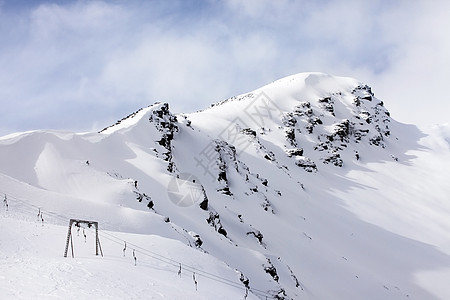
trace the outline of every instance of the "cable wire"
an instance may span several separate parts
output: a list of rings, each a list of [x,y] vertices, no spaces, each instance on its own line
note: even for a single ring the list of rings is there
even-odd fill
[[[127,242],[127,246],[132,246],[136,252],[151,258],[171,265],[175,267],[181,267],[189,272],[217,282],[223,284],[246,291],[247,288],[238,283],[231,280],[197,268],[180,262],[171,258],[167,257],[135,244]],[[70,218],[60,214],[46,210],[40,207],[6,193],[0,192],[1,195],[7,199],[12,199],[20,203],[24,206],[31,212],[31,208],[35,211],[37,210],[63,222],[67,222]],[[112,242],[122,245],[125,241],[103,230],[98,229],[98,233],[103,238]],[[248,288],[248,290],[255,295],[274,299],[274,296],[264,291],[254,288]],[[90,230],[92,229],[88,228],[86,229]]]

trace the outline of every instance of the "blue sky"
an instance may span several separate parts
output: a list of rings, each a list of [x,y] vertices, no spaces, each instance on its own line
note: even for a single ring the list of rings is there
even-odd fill
[[[77,131],[99,130],[133,111],[158,101],[169,102],[174,112],[190,112],[207,107],[212,103],[259,87],[282,77],[300,72],[317,71],[360,79],[372,87],[376,95],[385,102],[393,118],[402,122],[423,125],[449,122],[450,97],[446,91],[450,77],[450,36],[446,32],[449,27],[450,1],[384,1],[268,0],[140,1],[29,1],[0,0],[0,135],[32,129],[55,129]]]

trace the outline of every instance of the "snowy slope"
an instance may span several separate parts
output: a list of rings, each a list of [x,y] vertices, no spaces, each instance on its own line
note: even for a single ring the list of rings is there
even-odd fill
[[[100,237],[102,249],[106,252],[104,257],[95,256],[95,232],[86,228],[86,243],[82,231],[78,234],[74,233],[73,239],[75,258],[64,258],[61,242],[66,238],[67,228],[48,224],[42,226],[40,221],[19,219],[13,212],[2,215],[2,224],[0,231],[2,238],[2,248],[0,252],[2,272],[0,276],[1,283],[0,290],[2,299],[175,299],[240,299],[244,293],[235,280],[236,272],[210,256],[186,247],[178,241],[167,239],[154,235],[123,234],[103,232]],[[183,261],[182,272],[178,275],[178,263],[170,260],[171,256]],[[118,244],[119,239],[126,239],[128,246],[124,256],[122,251],[123,245]],[[197,290],[193,281],[193,272],[197,272],[194,278],[198,281]],[[136,257],[136,266],[133,257],[133,250]],[[223,293],[217,294],[216,290],[223,290]],[[12,211],[19,207],[10,207]],[[211,270],[214,274],[210,275]]]
[[[130,115],[98,133],[73,133],[42,131],[19,133],[0,138],[0,196],[6,195],[8,207],[0,218],[2,270],[16,275],[0,277],[0,287],[10,297],[29,298],[30,293],[37,292],[43,298],[69,293],[70,297],[125,298],[216,299],[240,299],[248,292],[248,298],[327,299],[435,299],[450,298],[450,289],[445,284],[450,280],[449,203],[450,135],[448,126],[442,125],[425,134],[414,126],[397,123],[368,86],[353,79],[318,73],[302,73],[281,79],[255,91],[220,102],[200,112],[176,115],[171,113],[168,104],[157,103]],[[104,258],[94,256],[87,250],[75,258],[61,258],[69,218],[99,221]],[[171,263],[156,261],[150,257],[137,266],[122,257],[124,241],[163,254]],[[204,277],[197,270],[198,292],[194,289],[192,272],[177,278],[178,263],[208,272]],[[19,280],[30,268],[34,270],[25,284]],[[44,227],[36,216],[40,208],[45,214]],[[53,278],[61,284],[48,284],[48,278]],[[85,291],[79,282],[91,289]],[[116,274],[129,274],[126,279]],[[115,242],[107,240],[113,234]],[[214,274],[216,280],[207,279]]]

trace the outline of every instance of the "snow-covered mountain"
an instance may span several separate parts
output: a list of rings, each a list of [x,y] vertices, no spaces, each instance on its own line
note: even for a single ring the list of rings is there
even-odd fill
[[[134,113],[97,133],[75,133],[48,131],[35,131],[13,134],[0,138],[0,197],[4,198],[0,224],[0,291],[6,298],[43,299],[62,297],[76,298],[263,299],[448,299],[450,274],[450,185],[450,129],[443,125],[425,134],[413,125],[402,124],[392,119],[383,102],[376,98],[370,87],[356,80],[319,73],[302,73],[282,79],[249,93],[228,99],[196,113],[174,115],[166,103],[157,103]],[[75,258],[63,258],[69,218],[99,222],[103,258],[94,254],[93,228],[84,228],[74,236]]]

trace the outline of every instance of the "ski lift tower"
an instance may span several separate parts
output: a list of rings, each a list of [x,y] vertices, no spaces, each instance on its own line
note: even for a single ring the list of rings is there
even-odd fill
[[[103,255],[98,235],[98,222],[94,221],[89,221],[74,219],[70,219],[68,231],[65,248],[64,257],[67,257],[68,248],[69,246],[69,241],[71,245],[72,257],[74,257],[73,245],[72,236],[72,230],[71,230],[74,223],[77,227],[80,227],[80,224],[87,224],[88,228],[89,228],[93,225],[95,226],[96,240],[96,254],[97,256],[100,248],[101,255],[103,256]]]

